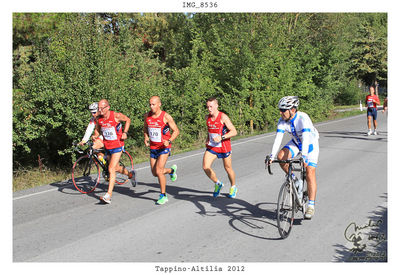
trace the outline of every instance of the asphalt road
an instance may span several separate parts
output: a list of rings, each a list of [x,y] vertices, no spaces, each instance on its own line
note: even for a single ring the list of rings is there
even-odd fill
[[[277,165],[273,167],[274,176],[269,176],[264,167],[264,156],[271,151],[275,133],[269,133],[233,142],[233,165],[236,175],[239,191],[236,199],[228,199],[229,183],[221,161],[214,163],[215,170],[225,185],[220,196],[216,199],[212,197],[213,185],[202,170],[203,149],[172,156],[166,165],[178,164],[178,180],[172,184],[168,178],[167,191],[170,202],[161,206],[155,205],[159,192],[157,180],[151,175],[147,162],[136,166],[138,185],[134,188],[128,185],[116,186],[111,205],[100,204],[98,198],[107,188],[103,183],[92,195],[83,195],[76,191],[71,182],[63,182],[14,193],[13,198],[13,262],[184,262],[312,262],[353,261],[386,261],[387,245],[387,117],[380,113],[378,118],[379,136],[366,136],[366,114],[340,120],[321,123],[316,125],[320,135],[320,153],[317,175],[318,190],[315,217],[309,221],[297,216],[291,235],[285,240],[280,239],[276,225],[275,212],[278,193],[284,175]]]

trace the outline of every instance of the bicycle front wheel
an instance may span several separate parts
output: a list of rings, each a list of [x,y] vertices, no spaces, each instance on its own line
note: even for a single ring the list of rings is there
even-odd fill
[[[130,154],[126,151],[124,151],[121,156],[120,158],[119,165],[120,166],[118,170],[119,170],[116,174],[116,183],[118,184],[122,184],[126,183],[129,180],[128,175],[130,174],[128,173],[133,171],[133,160]]]
[[[280,236],[284,239],[289,235],[293,225],[295,209],[295,199],[294,194],[291,190],[290,182],[285,182],[282,186],[279,193],[277,205],[277,225]]]
[[[92,192],[96,188],[99,183],[100,179],[100,168],[97,162],[92,158],[86,155],[79,158],[74,164],[72,170],[72,180],[75,187],[79,192],[86,194]]]

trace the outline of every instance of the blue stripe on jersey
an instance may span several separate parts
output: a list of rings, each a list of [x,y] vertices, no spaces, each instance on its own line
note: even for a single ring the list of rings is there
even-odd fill
[[[296,132],[294,125],[294,120],[295,119],[291,120],[291,126],[290,124],[291,130],[291,132],[294,138],[296,139],[299,150],[302,151],[302,143],[299,137]],[[297,117],[297,112],[296,115]]]
[[[278,134],[280,131],[280,133],[284,133],[285,131],[281,129],[277,129]]]
[[[305,128],[301,131],[304,132],[311,132],[311,129],[309,128]]]

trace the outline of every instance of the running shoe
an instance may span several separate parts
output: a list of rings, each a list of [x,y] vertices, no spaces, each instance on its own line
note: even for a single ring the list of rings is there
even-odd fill
[[[315,211],[314,207],[308,207],[306,212],[305,215],[305,219],[311,219],[314,215]]]
[[[217,197],[219,194],[223,186],[223,184],[221,183],[217,184],[219,183],[215,183],[215,188],[213,194],[214,197]]]
[[[104,194],[106,195],[100,197],[100,201],[101,200],[106,203],[109,204],[111,203],[111,195],[110,197],[109,193]]]
[[[156,202],[158,205],[162,205],[166,203],[167,201],[168,203],[168,199],[166,194],[164,195],[165,194],[160,194],[158,201]]]
[[[231,198],[235,198],[237,194],[238,189],[237,189],[236,185],[235,185],[231,187],[230,190],[228,197]]]
[[[134,170],[130,171],[132,172],[129,172],[128,178],[129,178],[131,183],[133,187],[135,187],[137,183],[136,180],[136,174]]]
[[[378,135],[377,131],[375,130],[373,134],[376,135]]]
[[[177,177],[176,170],[177,172],[177,165],[175,164],[171,166],[172,173],[168,175],[170,175],[170,178],[172,182],[176,181]]]
[[[367,134],[368,136],[372,134],[372,130],[370,129],[369,129]]]

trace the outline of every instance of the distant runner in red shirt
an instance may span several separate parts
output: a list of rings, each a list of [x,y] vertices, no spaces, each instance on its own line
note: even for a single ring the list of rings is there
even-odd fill
[[[222,158],[223,160],[224,167],[228,175],[231,185],[230,191],[228,195],[229,198],[235,198],[237,193],[237,188],[235,182],[235,173],[232,167],[231,143],[230,138],[236,136],[237,132],[234,126],[226,114],[218,110],[218,100],[214,97],[212,97],[207,100],[207,107],[209,114],[205,118],[207,123],[208,135],[206,146],[207,148],[204,154],[203,161],[203,169],[207,175],[215,184],[214,189],[213,196],[217,198],[223,185],[218,179],[215,173],[211,167],[216,158]]]
[[[371,119],[373,119],[374,130],[373,134],[375,135],[379,134],[377,132],[377,107],[380,103],[379,97],[375,94],[375,90],[374,86],[370,86],[369,93],[370,91],[370,95],[367,95],[366,98],[365,103],[367,107],[367,119],[368,131],[367,135],[371,135],[372,134],[371,125]]]

